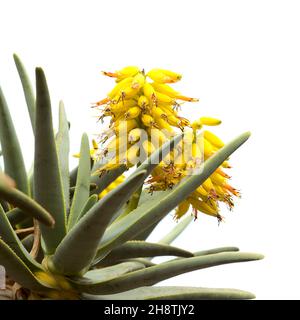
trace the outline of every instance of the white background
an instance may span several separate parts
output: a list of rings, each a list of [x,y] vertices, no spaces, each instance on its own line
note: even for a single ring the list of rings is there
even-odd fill
[[[174,244],[192,250],[197,250],[227,245],[235,245],[246,251],[265,253],[265,261],[223,266],[187,274],[165,282],[175,285],[230,287],[248,290],[256,293],[258,299],[299,299],[299,271],[300,267],[299,236],[300,221],[299,200],[299,147],[300,61],[300,1],[253,0],[249,1],[187,1],[88,1],[28,1],[1,0],[0,39],[0,82],[9,103],[23,147],[26,151],[25,157],[28,168],[32,157],[32,137],[21,88],[11,55],[15,52],[21,56],[34,81],[34,66],[42,66],[47,74],[56,119],[58,100],[63,99],[72,125],[72,153],[77,151],[82,131],[90,133],[100,132],[101,128],[91,116],[90,103],[103,98],[114,82],[100,75],[101,70],[114,70],[133,64],[145,68],[161,67],[183,73],[184,77],[176,87],[184,93],[202,99],[196,104],[186,104],[183,108],[183,115],[192,119],[206,115],[218,117],[223,120],[222,126],[213,130],[226,141],[247,130],[251,130],[252,136],[248,142],[231,157],[233,179],[232,184],[242,190],[242,199],[237,201],[234,212],[221,211],[227,220],[219,226],[214,219],[201,215]],[[159,239],[174,224],[171,215],[152,239]]]

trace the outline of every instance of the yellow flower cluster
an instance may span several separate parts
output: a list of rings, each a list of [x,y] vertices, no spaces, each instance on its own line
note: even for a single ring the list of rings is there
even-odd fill
[[[203,126],[213,126],[222,123],[218,119],[203,117],[192,123],[178,114],[181,104],[185,102],[195,102],[199,99],[187,97],[175,90],[168,84],[177,82],[181,79],[181,75],[172,71],[161,69],[152,69],[147,73],[134,66],[129,66],[115,72],[103,72],[104,75],[115,78],[116,84],[104,99],[94,105],[101,111],[100,118],[111,117],[109,128],[102,135],[103,147],[97,156],[110,158],[107,164],[100,168],[99,175],[108,170],[112,170],[124,164],[129,168],[139,163],[143,157],[147,156],[169,139],[176,134],[176,127],[184,132],[184,139],[156,168],[148,181],[151,191],[170,189],[182,179],[225,144],[209,130],[202,130]],[[176,210],[176,218],[181,218],[192,206],[196,218],[198,211],[222,219],[219,213],[219,202],[226,202],[231,209],[233,205],[232,195],[239,196],[239,192],[228,184],[229,177],[222,169],[231,167],[225,161],[202,185],[180,204]],[[108,193],[111,189],[103,191]],[[121,182],[115,182],[114,186]]]

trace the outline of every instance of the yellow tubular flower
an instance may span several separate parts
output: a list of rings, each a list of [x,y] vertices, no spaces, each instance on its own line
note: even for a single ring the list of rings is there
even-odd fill
[[[154,81],[160,83],[173,83],[178,81],[181,80],[182,76],[179,74],[168,70],[160,69],[151,69],[147,74],[148,77]]]
[[[106,97],[95,104],[101,113],[100,119],[106,117],[110,118],[109,128],[102,135],[103,151],[101,155],[110,158],[109,162],[100,169],[99,173],[115,169],[122,165],[126,165],[129,168],[141,161],[140,156],[149,155],[166,141],[178,133],[180,128],[184,133],[184,139],[163,160],[153,171],[151,176],[147,182],[150,184],[150,191],[163,190],[171,188],[177,184],[185,177],[193,173],[202,160],[207,160],[217,151],[224,146],[224,142],[212,132],[207,130],[201,130],[205,126],[215,126],[221,124],[221,120],[208,117],[201,117],[192,123],[187,119],[182,117],[179,113],[181,106],[188,102],[196,102],[198,99],[185,96],[168,84],[175,83],[181,79],[181,75],[168,70],[155,68],[146,73],[140,68],[133,66],[129,66],[114,72],[103,72],[107,76],[115,78],[116,82],[113,88]],[[231,210],[233,206],[233,196],[239,197],[240,193],[228,183],[229,176],[225,170],[231,167],[226,159],[218,169],[180,204],[176,210],[175,215],[178,219],[192,208],[195,218],[198,211],[221,219],[218,206],[220,202],[226,203]],[[100,194],[101,198],[118,184],[114,182]],[[98,153],[94,145],[94,154]]]
[[[154,121],[153,117],[147,114],[143,114],[141,119],[143,123],[146,127],[151,127],[155,125],[155,121]]]
[[[142,133],[143,130],[139,128],[134,128],[136,129],[131,130],[128,135],[128,139],[129,143],[134,143],[140,140]]]
[[[125,119],[132,119],[136,118],[140,115],[141,111],[142,110],[138,107],[131,107],[125,114]]]
[[[121,69],[121,70],[114,72],[108,72],[102,71],[103,74],[107,76],[117,78],[117,81],[119,81],[128,77],[132,77],[134,76],[140,71],[138,67],[134,66],[128,66],[126,67]]]

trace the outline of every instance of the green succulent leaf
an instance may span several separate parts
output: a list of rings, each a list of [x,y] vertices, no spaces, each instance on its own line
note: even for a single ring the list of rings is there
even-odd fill
[[[249,299],[254,299],[255,297],[252,293],[245,291],[235,289],[211,288],[186,287],[166,286],[157,286],[155,287],[143,287],[124,292],[118,294],[97,296],[89,295],[84,295],[84,298],[94,300],[231,300],[236,299],[240,300]]]
[[[191,222],[194,218],[192,215],[189,215],[178,222],[176,226],[165,236],[160,240],[159,239],[158,243],[165,244],[171,244],[186,228]]]
[[[103,263],[114,262],[119,260],[143,257],[168,256],[192,257],[193,255],[192,253],[185,250],[167,245],[147,242],[143,241],[129,241],[124,244],[118,247],[111,251],[109,255],[104,258]]]
[[[42,266],[33,259],[28,252],[24,247],[22,243],[17,236],[15,232],[11,226],[7,217],[1,206],[0,207],[0,234],[1,238],[4,242],[10,246],[10,247],[26,265],[31,271],[39,271],[43,270]]]
[[[85,216],[71,229],[58,247],[54,255],[51,260],[52,264],[51,268],[57,272],[69,275],[76,275],[86,271],[86,268],[89,267],[95,256],[99,242],[101,239],[115,211],[117,211],[128,199],[132,194],[143,182],[145,178],[145,171],[141,171],[129,178],[113,190],[103,198],[85,214]]]
[[[104,255],[111,251],[114,247],[118,246],[127,241],[134,239],[136,235],[137,235],[159,221],[165,216],[206,180],[225,160],[249,138],[250,134],[248,132],[241,135],[223,147],[205,162],[199,173],[185,178],[176,186],[173,189],[165,191],[158,191],[154,201],[145,202],[122,219],[116,221],[108,228],[103,237],[99,246],[97,257]]]
[[[183,138],[183,134],[179,134],[171,139],[164,143],[161,148],[158,149],[149,156],[135,171],[136,172],[143,171],[141,170],[146,170],[148,176],[152,171],[174,148],[182,139]]]
[[[21,215],[19,209],[28,216],[36,219],[47,226],[52,227],[55,222],[52,216],[40,205],[32,199],[25,194],[18,190],[9,186],[0,178],[0,197],[4,199],[8,202],[19,208],[18,210],[8,212],[8,217],[14,219],[17,215]]]
[[[84,134],[81,141],[80,156],[78,171],[78,173],[76,181],[76,185],[69,216],[68,223],[68,229],[70,230],[75,225],[82,210],[85,204],[89,197],[90,189],[90,154],[88,136]]]
[[[23,211],[18,208],[14,208],[6,212],[7,217],[11,225],[14,226],[22,222],[27,218],[28,218],[28,214],[24,213]]]
[[[36,88],[37,98],[36,103],[35,144],[34,167],[34,198],[47,210],[51,213],[55,220],[55,225],[52,229],[42,226],[41,229],[46,254],[53,254],[56,248],[66,234],[66,209],[63,194],[63,188],[60,173],[58,159],[53,130],[50,99],[46,79],[42,68],[36,68]]]
[[[230,263],[242,262],[258,260],[263,258],[263,255],[252,253],[229,252],[227,253],[221,253],[204,256],[187,258],[168,262],[141,270],[129,273],[114,279],[108,280],[93,280],[84,282],[78,280],[76,284],[82,292],[93,294],[111,294],[126,291],[144,286],[151,286],[159,282],[181,274],[197,270]]]
[[[31,122],[33,133],[35,130],[35,96],[32,85],[29,78],[25,68],[21,60],[18,56],[18,55],[14,54],[13,56],[18,73],[21,81],[25,98],[29,115]]]
[[[69,166],[69,152],[70,146],[69,148],[70,143],[69,136],[69,127],[67,118],[64,106],[64,102],[60,101],[59,106],[59,127],[58,132],[56,136],[56,143],[58,155],[60,170],[61,177],[62,181],[63,191],[66,209],[67,211],[69,208],[70,197],[69,192],[70,187]]]
[[[2,91],[0,86],[0,139],[3,155],[4,165],[5,169],[5,173],[11,177],[15,182],[19,190],[27,194],[29,193],[29,186],[28,184],[26,170],[20,146],[14,126],[11,117],[5,98]]]
[[[86,202],[81,211],[78,217],[78,220],[76,221],[79,221],[92,207],[97,203],[98,199],[98,195],[91,195]]]
[[[239,250],[239,248],[237,247],[221,247],[217,248],[206,250],[199,251],[194,253],[194,256],[201,256],[213,254],[219,253],[230,252],[238,252]]]
[[[87,272],[83,277],[79,278],[80,282],[91,281],[105,281],[110,280],[116,278],[133,271],[140,270],[145,268],[144,264],[143,264],[139,262],[125,262],[112,266],[106,267],[99,269],[95,269]],[[76,278],[74,278],[75,280],[75,284],[76,282]]]
[[[34,275],[21,259],[14,252],[1,238],[0,240],[0,259],[1,265],[3,265],[6,270],[9,270],[9,274],[11,278],[19,284],[26,288],[37,291],[44,291],[46,288],[38,281]]]
[[[127,170],[126,166],[122,165],[118,168],[114,170],[110,170],[110,171],[104,173],[100,178],[98,174],[97,175],[97,171],[101,166],[100,161],[95,163],[92,170],[91,183],[97,184],[95,185],[98,187],[91,191],[91,194],[99,194],[105,189],[122,174]]]

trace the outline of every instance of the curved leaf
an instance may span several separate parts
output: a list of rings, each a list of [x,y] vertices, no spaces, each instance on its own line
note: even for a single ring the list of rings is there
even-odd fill
[[[100,164],[96,162],[92,170],[91,183],[93,183],[98,187],[93,190],[92,190],[90,194],[99,194],[105,189],[122,174],[127,170],[126,166],[122,165],[118,168],[117,169],[106,172],[100,177],[97,175],[95,173],[100,166]]]
[[[80,281],[84,282],[86,281],[88,282],[92,280],[93,281],[105,281],[113,279],[128,273],[131,272],[145,268],[144,264],[143,264],[139,262],[124,262],[113,266],[105,267],[100,269],[96,269],[89,271],[85,273],[84,277],[80,278]]]
[[[23,211],[18,208],[15,208],[11,210],[7,212],[6,211],[6,215],[11,225],[14,226],[22,222],[26,219],[28,218],[28,214],[24,213]]]
[[[95,256],[99,242],[113,215],[128,199],[131,195],[143,182],[145,178],[145,171],[142,171],[137,174],[129,178],[109,193],[87,212],[83,218],[71,229],[58,247],[52,259],[52,264],[51,268],[57,272],[69,275],[75,275],[84,272],[87,267],[89,267]]]
[[[35,95],[30,81],[25,68],[22,62],[18,56],[18,55],[14,54],[13,56],[18,73],[21,81],[25,98],[29,115],[30,118],[33,131],[34,133],[35,123]]]
[[[44,224],[51,227],[55,224],[54,220],[50,214],[41,206],[36,202],[25,194],[18,190],[10,187],[0,179],[0,196],[8,202],[12,204],[22,210],[26,214],[30,217],[35,218]]]
[[[31,271],[41,271],[43,270],[42,266],[33,259],[28,252],[24,247],[22,243],[17,236],[15,232],[11,226],[8,220],[4,211],[3,211],[1,205],[0,207],[0,236],[3,240],[17,255],[26,265]]]
[[[75,285],[83,292],[94,294],[111,294],[131,290],[143,286],[150,286],[167,279],[185,273],[200,269],[207,268],[224,264],[250,261],[262,259],[262,255],[251,253],[230,252],[228,253],[221,253],[204,256],[181,259],[174,261],[172,261],[144,269],[144,270],[132,272],[114,279],[106,281],[86,281],[83,283],[80,279],[75,282]]]
[[[15,130],[8,107],[4,95],[0,86],[0,140],[2,149],[5,171],[5,173],[13,179],[16,183],[18,189],[23,192],[27,194],[29,193],[29,186],[28,184],[26,170],[20,146]]]
[[[4,241],[0,239],[0,263],[4,266],[7,271],[9,276],[15,281],[19,284],[26,288],[37,291],[43,291],[47,289],[38,281],[34,275],[29,269],[22,261]]]
[[[183,138],[183,134],[179,134],[171,139],[171,140],[166,141],[162,146],[162,147],[158,149],[149,156],[135,171],[135,173],[144,170],[146,170],[148,176],[152,171],[173,149],[182,139]]]
[[[98,196],[96,195],[91,195],[88,200],[87,200],[80,213],[78,217],[78,222],[93,206],[97,203],[98,199]]]
[[[59,107],[59,128],[58,132],[56,136],[56,143],[58,155],[60,170],[61,177],[62,181],[63,191],[66,209],[67,211],[69,208],[70,197],[69,194],[70,185],[69,168],[69,143],[70,145],[69,136],[69,127],[67,118],[63,102],[60,100]]]
[[[78,173],[76,181],[76,185],[69,216],[68,221],[68,228],[69,230],[75,225],[82,210],[85,204],[89,197],[90,189],[90,156],[88,136],[84,134],[81,141],[80,156],[79,162]]]
[[[118,294],[97,296],[89,295],[84,295],[84,298],[95,300],[213,300],[254,299],[255,297],[252,293],[245,291],[235,289],[211,288],[185,287],[167,286],[158,286],[154,287],[143,287],[124,292]]]
[[[159,221],[200,185],[234,152],[238,148],[249,138],[250,134],[248,132],[241,135],[226,145],[213,155],[212,157],[205,161],[203,169],[197,174],[185,178],[176,186],[173,189],[164,191],[156,191],[157,195],[154,201],[145,202],[122,219],[115,222],[109,227],[103,237],[96,257],[107,254],[115,247],[129,240],[134,239],[135,236]]]
[[[177,224],[169,233],[160,240],[159,241],[158,243],[165,244],[169,244],[173,242],[186,228],[191,222],[195,218],[191,215],[184,218],[180,221]]]
[[[45,76],[42,68],[36,68],[36,90],[37,98],[36,103],[35,144],[34,167],[34,199],[50,212],[55,220],[55,225],[52,229],[42,226],[41,229],[45,250],[47,254],[53,254],[56,248],[66,234],[66,210],[64,201],[62,183],[60,173],[52,123],[51,104]]]
[[[101,261],[105,264],[123,259],[127,259],[143,257],[168,256],[192,257],[193,255],[192,253],[185,250],[167,245],[147,242],[143,241],[129,241],[124,244],[118,247],[113,250]]]

